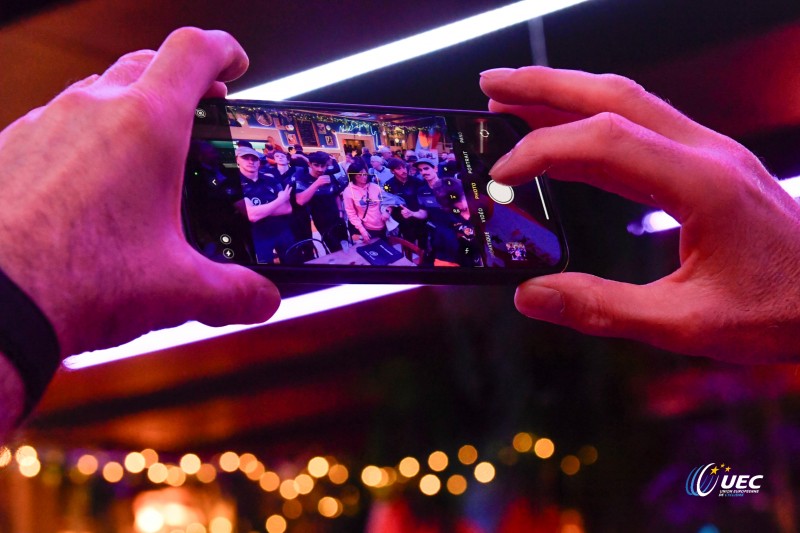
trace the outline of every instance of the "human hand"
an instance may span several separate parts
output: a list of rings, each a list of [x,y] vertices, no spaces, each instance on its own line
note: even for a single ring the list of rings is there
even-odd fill
[[[327,185],[331,183],[331,179],[330,175],[324,174],[320,176],[315,180],[315,185],[316,183],[317,187],[321,187]]]
[[[406,207],[405,206],[401,206],[401,215],[406,219],[413,216],[413,212]]]
[[[45,106],[32,111],[0,133],[0,266],[40,307],[54,326],[63,356],[122,343],[149,331],[196,319],[211,325],[262,321],[272,315],[279,304],[279,293],[271,283],[243,267],[213,263],[192,249],[183,236],[180,214],[181,185],[196,103],[202,96],[223,97],[226,93],[225,81],[234,79],[246,71],[248,60],[238,43],[227,33],[186,28],[173,32],[157,52],[141,51],[123,56],[101,76],[94,75],[69,87]]]
[[[291,196],[291,184],[286,186],[284,190],[278,192],[276,199],[279,203],[284,203],[289,201]]]
[[[680,268],[672,274],[641,287],[578,273],[555,274],[530,280],[519,287],[515,301],[519,310],[528,316],[567,326],[588,334],[635,339],[676,352],[740,362],[782,361],[800,359],[800,284],[800,206],[784,192],[755,156],[731,139],[695,123],[630,80],[616,76],[528,67],[516,70],[498,69],[483,73],[480,86],[490,98],[490,110],[520,115],[534,130],[491,170],[493,179],[514,185],[546,171],[551,178],[588,183],[632,200],[662,208],[680,222]]]
[[[365,242],[370,240],[371,238],[371,234],[365,229],[364,229],[359,230],[359,231],[363,241]]]

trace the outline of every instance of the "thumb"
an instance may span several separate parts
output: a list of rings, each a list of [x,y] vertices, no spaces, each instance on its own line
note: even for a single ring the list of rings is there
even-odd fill
[[[203,288],[199,292],[189,288],[190,292],[200,293],[201,300],[197,308],[196,319],[210,326],[220,326],[232,324],[248,324],[266,321],[278,310],[281,298],[277,287],[267,279],[244,267],[237,265],[217,263],[203,257],[198,258],[199,273],[196,279],[201,280]]]
[[[581,273],[562,273],[529,280],[518,287],[515,297],[515,304],[519,311],[529,317],[569,327],[590,335],[631,338],[651,342],[662,336],[663,316],[660,322],[654,313],[654,286],[640,286],[612,281]]]

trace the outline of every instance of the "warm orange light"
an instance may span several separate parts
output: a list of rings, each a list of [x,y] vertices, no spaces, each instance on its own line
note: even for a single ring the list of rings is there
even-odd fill
[[[272,515],[267,518],[265,526],[267,533],[285,533],[287,526],[287,521],[283,516],[279,515]]]
[[[5,446],[0,446],[0,468],[6,467],[11,462],[12,458],[12,454],[9,448]]]
[[[197,455],[192,453],[189,453],[180,458],[179,464],[184,473],[190,475],[194,475],[198,473],[202,465],[202,463],[200,459]]]
[[[585,465],[592,465],[597,461],[598,457],[598,452],[595,447],[590,445],[586,445],[581,448],[578,452],[578,456],[581,462]]]
[[[186,480],[186,475],[184,471],[178,466],[171,465],[167,467],[167,476],[166,483],[171,486],[176,487],[182,486]]]
[[[264,465],[261,461],[256,461],[255,466],[248,471],[246,475],[250,480],[255,481],[259,480],[266,470]]]
[[[429,455],[428,460],[428,464],[431,469],[436,472],[439,472],[447,468],[449,461],[447,456],[444,452],[440,451],[435,451]]]
[[[235,471],[239,468],[240,462],[239,456],[235,452],[229,451],[222,454],[219,459],[219,464],[221,469],[226,472],[231,473]]]
[[[533,446],[533,437],[530,433],[524,432],[520,432],[515,435],[512,443],[515,450],[520,453],[524,453],[530,451]]]
[[[561,464],[561,469],[563,473],[570,476],[576,474],[580,469],[580,460],[574,455],[567,455],[562,459]]]
[[[195,522],[190,524],[186,527],[186,533],[207,533],[207,531],[204,525]]]
[[[124,472],[123,466],[117,462],[112,461],[105,464],[102,471],[102,475],[105,480],[110,483],[117,483],[123,478]]]
[[[276,473],[271,471],[267,471],[261,476],[259,480],[259,484],[262,489],[267,492],[272,492],[278,489],[281,482],[279,477]]]
[[[474,475],[477,481],[484,483],[489,483],[494,479],[496,472],[494,467],[491,463],[487,462],[482,462],[477,464],[474,470]]]
[[[400,474],[407,478],[411,478],[415,476],[419,473],[420,469],[420,464],[415,458],[411,457],[406,457],[399,462],[398,469]]]
[[[314,487],[314,479],[310,476],[306,474],[299,474],[295,479],[296,488],[298,493],[302,495],[306,495],[312,491]]]
[[[146,462],[145,458],[141,453],[137,452],[130,452],[125,456],[124,463],[125,469],[134,474],[138,474],[144,470],[146,466]]]
[[[196,477],[200,482],[205,483],[209,483],[213,482],[216,478],[217,474],[216,468],[211,464],[207,463],[203,463],[197,473]]]
[[[224,517],[214,517],[209,524],[209,529],[210,533],[232,533],[233,529],[233,525],[229,519]]]
[[[93,474],[97,471],[99,467],[99,463],[96,457],[89,454],[85,454],[80,457],[77,462],[76,467],[80,473],[86,476],[89,476]]]
[[[145,460],[145,468],[148,468],[159,461],[159,457],[157,452],[152,449],[149,448],[142,450],[141,454]]]
[[[546,459],[550,457],[554,454],[555,448],[553,441],[547,438],[541,438],[536,441],[534,448],[534,452],[538,457],[542,459]]]
[[[343,505],[338,499],[328,496],[324,496],[318,503],[318,511],[323,517],[330,518],[337,518],[343,511]]]
[[[163,483],[167,480],[168,474],[168,469],[164,464],[160,463],[155,463],[148,468],[147,476],[150,481],[157,484]]]
[[[20,462],[19,467],[19,472],[25,477],[31,478],[36,476],[40,472],[41,468],[41,464],[37,458],[28,456],[23,458]]]
[[[369,465],[362,470],[361,477],[362,481],[366,486],[371,487],[376,487],[380,484],[382,476],[381,471],[378,467],[373,465]]]
[[[308,470],[310,474],[316,478],[321,478],[328,474],[330,466],[327,460],[323,457],[318,456],[309,460],[308,465]]]
[[[478,453],[477,449],[473,446],[468,444],[461,447],[458,452],[458,458],[461,463],[465,465],[471,465],[476,461],[478,457]]]
[[[247,473],[256,467],[256,465],[258,462],[257,458],[251,453],[245,453],[240,456],[239,461],[239,468],[243,473]]]
[[[287,479],[282,482],[279,487],[279,491],[282,497],[287,500],[296,498],[299,495],[295,481],[291,479]]]
[[[19,447],[15,455],[15,457],[18,463],[23,463],[26,459],[30,458],[38,460],[38,454],[36,450],[32,446],[28,445],[24,445]]]
[[[337,485],[344,484],[348,480],[349,476],[349,471],[344,465],[336,464],[331,466],[328,473],[328,476],[331,482]]]
[[[296,499],[292,499],[284,502],[282,506],[282,511],[284,516],[289,519],[297,519],[302,515],[303,511],[303,507],[301,503]]]
[[[424,494],[430,496],[437,494],[441,488],[441,482],[437,476],[433,474],[427,474],[420,479],[420,491]]]
[[[446,487],[448,491],[452,494],[457,496],[462,494],[466,491],[467,487],[467,480],[461,475],[453,475],[448,479]]]

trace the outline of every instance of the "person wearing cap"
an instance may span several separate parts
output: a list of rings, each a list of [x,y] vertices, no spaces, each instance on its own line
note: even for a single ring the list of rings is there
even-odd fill
[[[376,155],[370,156],[370,165],[369,174],[379,185],[381,187],[393,176],[392,172],[386,167],[383,157]]]
[[[432,262],[433,266],[454,266],[473,267],[481,265],[478,243],[476,237],[476,228],[471,219],[471,215],[464,190],[462,181],[455,177],[443,177],[434,189],[434,194],[442,209],[431,210],[428,223],[430,236],[430,244],[426,260]]]
[[[425,182],[419,178],[409,176],[407,163],[398,158],[389,158],[387,166],[394,176],[386,182],[383,189],[386,193],[393,194],[404,200],[406,204],[392,208],[392,218],[399,223],[400,236],[424,249],[427,245],[427,234],[425,221],[428,217],[427,211],[421,207],[418,198],[419,191],[425,186]]]
[[[340,213],[338,198],[344,187],[340,181],[326,174],[330,161],[330,157],[325,151],[317,151],[308,155],[309,167],[297,173],[294,200],[298,206],[306,206],[317,230],[328,247],[330,251],[342,250],[341,240],[348,240],[347,230]]]
[[[251,224],[251,231],[255,248],[256,258],[259,263],[274,263],[276,249],[281,262],[285,261],[285,252],[294,242],[290,224],[291,220],[290,186],[282,186],[281,182],[273,176],[259,173],[259,153],[251,147],[241,146],[236,149],[236,160],[239,171],[245,212]]]
[[[404,155],[403,159],[408,163],[408,175],[412,177],[418,177],[421,179],[418,169],[413,165],[418,159],[417,153],[413,150],[407,150]]]

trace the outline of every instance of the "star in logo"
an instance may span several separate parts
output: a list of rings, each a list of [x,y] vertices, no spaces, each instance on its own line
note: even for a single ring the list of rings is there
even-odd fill
[[[731,469],[731,467],[729,466],[725,468],[725,472],[729,472]]]
[[[713,475],[716,475],[719,469],[719,468],[715,466],[715,467],[711,469],[710,473]]]

